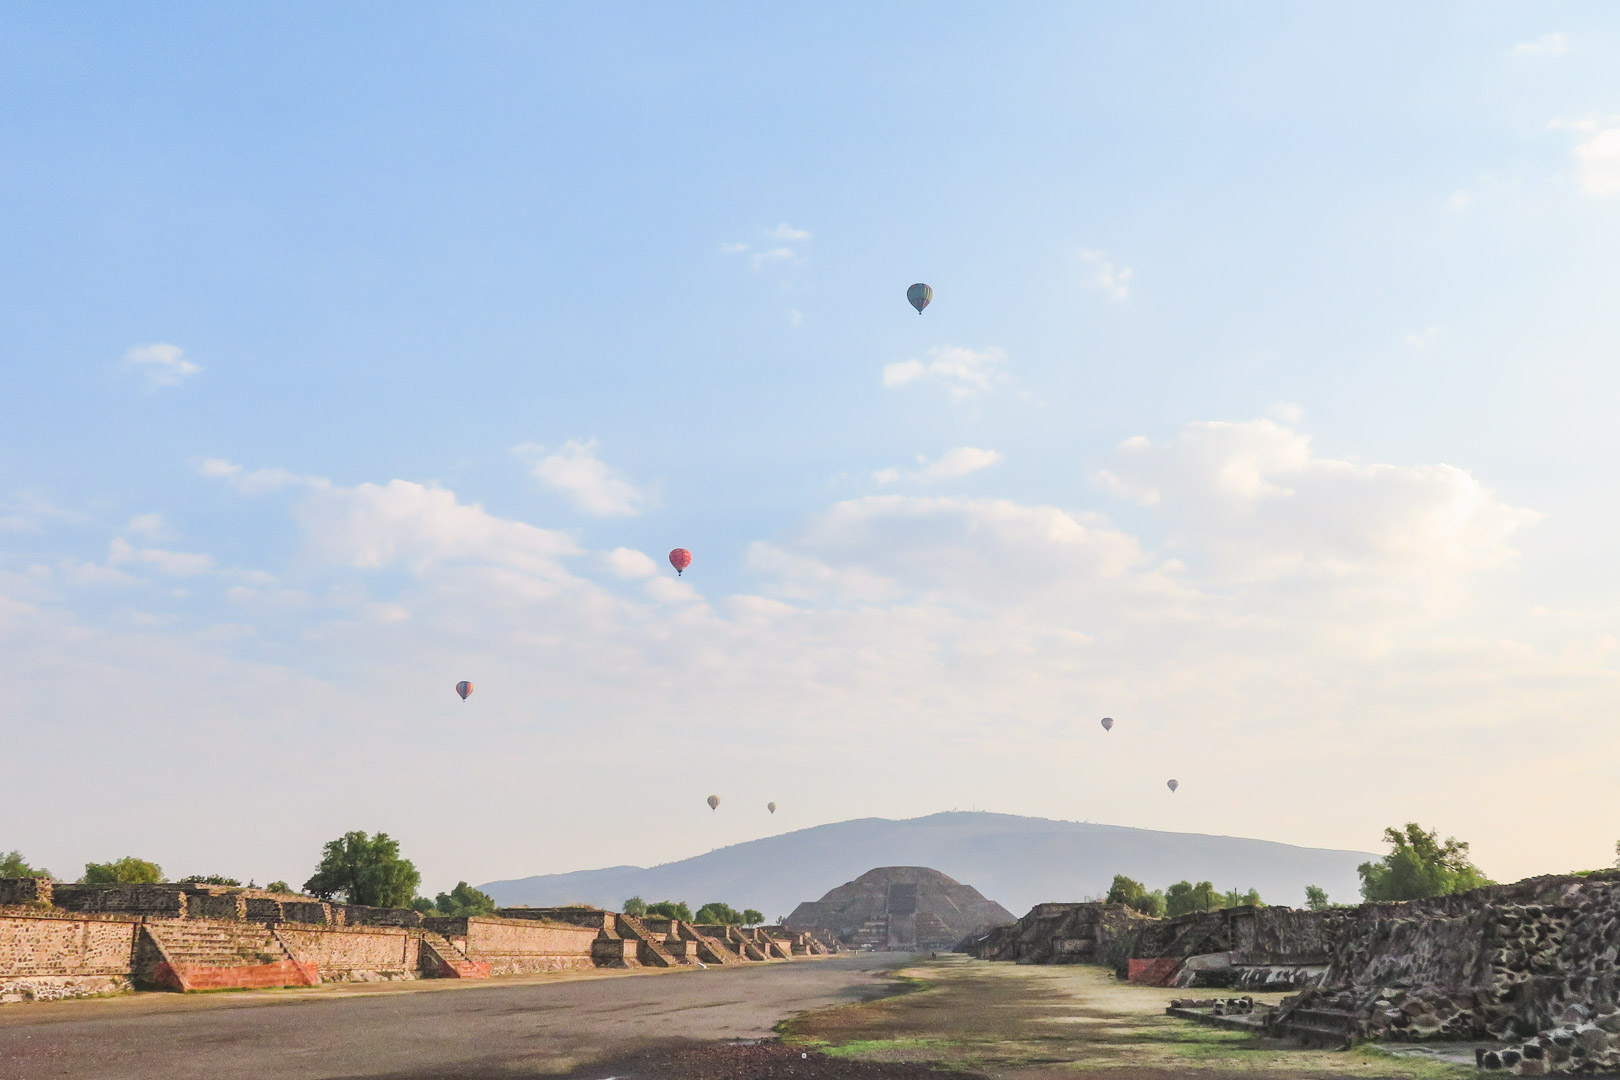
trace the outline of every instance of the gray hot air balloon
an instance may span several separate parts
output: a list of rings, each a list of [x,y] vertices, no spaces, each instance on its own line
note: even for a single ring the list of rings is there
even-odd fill
[[[768,803],[767,806],[768,811],[772,814],[776,813],[777,808],[777,804],[773,801]]]
[[[1115,721],[1110,717],[1104,717],[1101,721],[1101,725],[1105,731],[1111,731]]]
[[[715,808],[716,810],[720,802],[720,798],[715,795],[709,795],[706,801],[712,812]]]
[[[456,684],[456,691],[459,695],[464,702],[473,690],[473,684],[469,681],[462,680]]]
[[[1167,782],[1167,786],[1173,794],[1179,787],[1179,781],[1172,779]]]
[[[932,290],[930,286],[924,283],[915,283],[909,287],[906,294],[908,302],[915,308],[920,316],[932,299]]]

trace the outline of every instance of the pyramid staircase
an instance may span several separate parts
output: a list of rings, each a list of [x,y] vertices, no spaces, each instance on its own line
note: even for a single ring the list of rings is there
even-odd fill
[[[665,967],[674,967],[691,961],[678,960],[665,946],[661,938],[653,933],[636,917],[619,913],[616,918],[616,929],[620,937],[636,941],[638,958],[644,966]]]
[[[488,963],[472,960],[459,948],[441,934],[429,931],[422,931],[421,944],[426,953],[422,958],[424,968],[431,966],[436,968],[436,974],[440,977],[467,979],[489,978],[490,972]]]
[[[144,980],[161,987],[180,991],[317,985],[320,981],[316,965],[297,961],[271,927],[254,922],[233,923],[221,921],[153,920],[143,924],[140,950],[145,961],[139,965]]]

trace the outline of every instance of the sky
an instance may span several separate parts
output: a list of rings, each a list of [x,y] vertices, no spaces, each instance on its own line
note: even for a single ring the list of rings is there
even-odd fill
[[[1383,828],[1413,820],[1468,841],[1481,868],[1499,880],[1609,864],[1619,835],[1620,571],[1612,558],[1620,455],[1620,13],[1605,3],[976,5],[42,4],[0,5],[0,466],[0,845],[70,878],[86,863],[134,853],[169,871],[303,881],[326,841],[350,829],[386,830],[422,870],[424,888],[626,863],[648,865],[824,821],[972,809],[1378,851]],[[914,280],[935,289],[921,317],[904,300]],[[677,545],[694,555],[679,579],[665,561]]]

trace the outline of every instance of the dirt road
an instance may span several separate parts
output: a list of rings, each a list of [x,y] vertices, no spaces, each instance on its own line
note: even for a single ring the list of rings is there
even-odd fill
[[[114,1080],[223,1080],[229,1078],[420,1080],[494,1080],[565,1074],[587,1076],[590,1063],[606,1059],[654,1062],[659,1056],[690,1054],[696,1041],[769,1039],[777,1022],[805,1010],[877,998],[897,987],[883,972],[904,958],[889,954],[858,954],[815,961],[755,965],[600,979],[473,984],[447,989],[388,989],[372,994],[262,992],[86,1001],[7,1007],[0,1011],[0,1080]]]

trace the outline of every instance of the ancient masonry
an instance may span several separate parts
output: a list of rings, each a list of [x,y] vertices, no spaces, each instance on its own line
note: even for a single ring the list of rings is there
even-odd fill
[[[0,880],[0,1003],[93,995],[139,988],[181,991],[226,988],[306,986],[333,981],[370,981],[424,978],[470,978],[603,967],[668,967],[795,959],[832,951],[809,935],[775,927],[751,928],[691,924],[669,919],[642,919],[592,908],[507,908],[485,917],[424,917],[415,911],[326,903],[302,896],[194,884],[70,885],[26,877]]]
[[[872,870],[826,894],[821,900],[800,903],[783,924],[786,929],[813,934],[819,940],[860,948],[908,950],[950,949],[964,937],[1013,919],[1011,913],[970,886],[964,885],[933,869],[922,867],[885,867]]]
[[[1540,878],[1439,898],[1317,911],[1243,907],[1164,920],[1147,918],[1112,904],[1042,904],[1016,922],[968,938],[958,949],[983,958],[1032,963],[1095,962],[1108,964],[1133,981],[1156,985],[1302,989],[1262,1018],[1268,1031],[1331,1044],[1363,1039],[1436,1040],[1492,1040],[1514,1045],[1480,1050],[1479,1065],[1526,1075],[1614,1070],[1620,1057],[1620,870]]]

